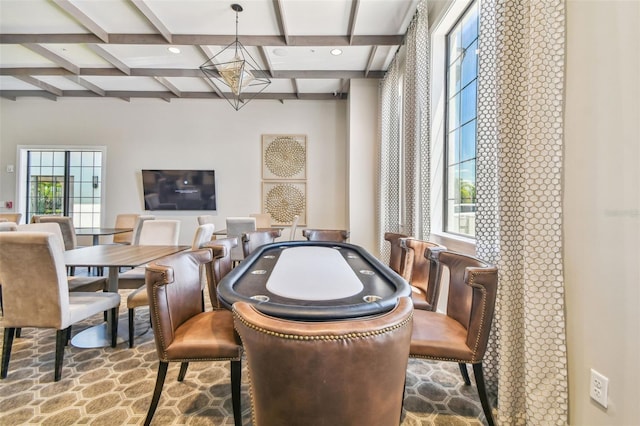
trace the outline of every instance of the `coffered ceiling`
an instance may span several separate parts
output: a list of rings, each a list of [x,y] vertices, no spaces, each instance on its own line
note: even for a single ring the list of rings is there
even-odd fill
[[[213,0],[0,0],[0,96],[14,100],[36,96],[54,100],[60,97],[113,97],[129,100],[138,98],[177,99],[221,98],[198,67],[235,39],[236,16],[230,5],[235,1]],[[381,78],[400,45],[419,0],[236,0],[244,9],[238,16],[239,39],[272,82],[258,97],[264,99],[324,99],[347,98],[351,78]],[[340,55],[331,55],[331,49],[342,50]],[[179,53],[170,53],[169,47],[179,48]]]

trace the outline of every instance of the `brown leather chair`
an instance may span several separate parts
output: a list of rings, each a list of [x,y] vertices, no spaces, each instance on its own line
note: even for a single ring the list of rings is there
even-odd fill
[[[261,313],[252,305],[240,301],[233,305],[235,327],[242,340],[248,366],[252,413],[252,425],[258,426],[305,425],[398,425],[400,420],[412,322],[412,305],[409,298],[401,298],[393,310],[380,316],[347,320],[318,322],[293,321],[271,317]]]
[[[390,250],[389,267],[408,281],[408,276],[405,276],[405,269],[407,269],[405,249],[400,244],[400,238],[410,238],[409,236],[401,233],[385,232],[384,239],[390,243]]]
[[[213,250],[213,260],[211,264],[211,268],[206,268],[210,275],[207,277],[210,301],[214,309],[218,309],[223,308],[217,296],[217,286],[222,279],[233,269],[233,262],[231,256],[232,249],[238,245],[238,239],[235,237],[213,240],[203,245],[203,248],[209,248]]]
[[[406,264],[404,278],[408,281],[412,288],[412,300],[416,309],[422,309],[432,311],[436,311],[439,296],[440,284],[440,272],[436,260],[433,256],[436,251],[446,250],[445,247],[435,243],[411,238],[401,238],[399,243],[405,253],[405,262]],[[426,255],[428,249],[430,254]]]
[[[349,231],[343,230],[312,229],[304,229],[302,232],[303,236],[307,238],[308,241],[320,241],[339,242],[343,243],[348,241],[349,235]]]
[[[183,252],[157,260],[147,266],[145,279],[147,287],[151,317],[159,363],[156,385],[144,425],[149,425],[153,417],[160,398],[169,362],[180,362],[181,366],[178,378],[179,382],[184,379],[189,362],[214,361],[231,361],[231,388],[233,413],[236,426],[242,425],[240,406],[241,355],[242,349],[238,338],[234,331],[232,313],[227,310],[216,310],[203,312],[200,276],[200,265],[205,265],[205,269],[210,269],[213,256],[210,249]]]
[[[492,426],[494,422],[485,387],[482,365],[483,358],[485,353],[493,319],[498,278],[497,268],[479,259],[450,251],[442,251],[432,253],[438,263],[449,270],[449,287],[446,313],[441,313],[418,309],[414,310],[414,318],[410,357],[458,362],[466,384],[470,384],[466,364],[472,364],[479,396],[488,424]],[[427,250],[427,256],[432,254]]]
[[[243,253],[245,258],[262,245],[274,243],[275,239],[281,236],[281,229],[273,229],[275,230],[261,231],[256,231],[244,233],[242,235],[242,245]]]

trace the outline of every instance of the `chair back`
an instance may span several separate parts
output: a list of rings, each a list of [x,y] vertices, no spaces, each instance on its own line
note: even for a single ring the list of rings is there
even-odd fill
[[[140,245],[178,245],[179,238],[180,224],[180,220],[147,220],[143,222],[138,243]]]
[[[68,216],[49,216],[48,215],[40,217],[40,223],[58,223],[62,232],[62,235],[66,251],[67,250],[71,250],[77,248],[77,239],[73,222],[72,218]]]
[[[344,243],[348,241],[349,235],[349,231],[343,230],[312,229],[304,229],[303,232],[303,236],[307,238],[307,240],[312,241],[320,241],[339,242]]]
[[[240,243],[237,247],[232,248],[231,255],[231,259],[234,261],[239,261],[244,259],[243,248],[242,249],[241,238],[243,233],[256,231],[256,218],[252,217],[226,217],[227,237],[236,237]]]
[[[238,302],[233,305],[235,327],[243,343],[249,374],[253,426],[289,425],[294,418],[298,424],[313,425],[337,425],[354,424],[371,425],[399,425],[412,327],[412,306],[409,298],[401,298],[393,311],[374,317],[335,321],[311,322],[285,320],[264,315],[253,306],[244,302]]]
[[[140,215],[136,220],[136,222],[133,229],[132,239],[132,243],[131,244],[135,245],[139,245],[140,235],[140,231],[141,233],[143,223],[148,220],[155,220],[155,216],[151,215]]]
[[[446,315],[454,319],[467,329],[466,345],[473,350],[474,360],[481,360],[485,353],[494,314],[495,302],[497,292],[498,272],[496,267],[474,257],[449,251],[439,251],[433,255],[441,265],[449,270],[449,285]]]
[[[212,215],[201,215],[197,217],[197,221],[199,225],[207,224],[211,223],[212,225],[214,222],[214,218],[216,218]]]
[[[242,235],[242,246],[244,257],[248,256],[259,247],[266,244],[270,244],[274,242],[277,238],[281,236],[281,229],[273,229],[275,230],[263,231],[256,231],[244,233]]]
[[[42,223],[38,222],[36,223],[22,224],[17,226],[17,231],[24,232],[45,232],[54,234],[57,242],[63,251],[67,250],[66,249],[64,242],[63,236],[60,225],[57,223],[52,222],[48,223]]]
[[[191,250],[197,250],[203,247],[205,243],[210,242],[214,231],[215,227],[211,222],[207,224],[199,225],[196,229],[192,243]],[[203,267],[201,265],[200,269],[200,273],[201,289],[204,290],[207,282],[207,275]]]
[[[16,224],[19,224],[22,217],[22,213],[12,212],[8,213],[0,213],[0,219],[4,219],[8,222],[12,222]]]
[[[196,315],[202,313],[202,296],[199,271],[201,265],[212,261],[211,250],[203,249],[201,250],[180,252],[176,254],[159,259],[147,265],[145,275],[151,319],[153,328],[158,356],[162,361],[179,358],[179,354],[169,354],[169,349],[175,338],[174,331],[181,325]],[[184,357],[194,358],[194,353],[184,354]]]
[[[405,263],[407,257],[404,248],[400,244],[400,238],[409,238],[409,236],[404,234],[389,232],[385,232],[384,239],[390,243],[390,250],[389,267],[408,281],[408,276],[404,274],[407,267]]]
[[[115,221],[115,228],[134,228],[140,215],[141,214],[117,214]],[[129,232],[114,234],[112,242],[120,244],[132,244],[133,238],[133,231]]]
[[[46,232],[2,232],[0,236],[0,282],[2,282],[3,327],[38,327],[64,329],[70,325],[69,294],[63,249],[56,235]]]
[[[205,268],[207,272],[207,277],[210,301],[214,308],[220,308],[221,305],[217,296],[217,286],[222,279],[233,269],[233,262],[231,259],[231,250],[239,245],[237,237],[212,240],[203,245],[204,248],[209,248],[213,250],[213,260],[210,264],[209,268]]]
[[[296,236],[297,224],[298,226],[300,215],[295,215],[290,226],[282,229],[281,236],[276,240],[281,241],[294,241]]]
[[[270,214],[268,213],[253,213],[248,216],[256,218],[256,228],[258,229],[263,228],[270,228],[272,225],[272,219]]]
[[[412,297],[415,308],[436,311],[439,296],[441,277],[441,269],[435,257],[437,251],[445,250],[446,248],[436,243],[412,238],[402,238],[398,241],[406,254],[405,257],[406,265],[404,277],[412,287]]]

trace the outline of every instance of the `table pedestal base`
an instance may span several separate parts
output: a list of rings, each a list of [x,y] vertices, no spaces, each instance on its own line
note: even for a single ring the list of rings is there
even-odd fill
[[[73,336],[71,340],[72,345],[79,348],[92,348],[107,347],[111,345],[111,334],[107,323],[104,322],[100,324],[86,329]],[[118,330],[117,345],[129,341],[128,330],[128,320],[120,320],[118,323]],[[145,327],[136,327],[135,337],[143,335],[151,328],[148,325]]]

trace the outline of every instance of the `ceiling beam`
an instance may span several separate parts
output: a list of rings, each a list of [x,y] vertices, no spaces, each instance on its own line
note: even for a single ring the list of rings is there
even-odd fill
[[[99,45],[95,44],[87,44],[88,48],[108,62],[123,73],[130,76],[131,71],[130,67],[129,67],[123,62],[107,51]]]
[[[350,14],[349,19],[348,30],[347,34],[349,38],[349,44],[351,45],[354,37],[354,33],[360,1],[358,0],[353,0]]]
[[[68,0],[52,0],[55,4],[66,12],[79,23],[90,31],[104,43],[109,43],[109,34],[104,29],[72,3]]]
[[[297,81],[296,79],[292,79],[292,83],[293,91],[296,96],[296,98],[299,98],[299,90],[298,86]]]
[[[367,77],[369,73],[374,59],[378,48],[378,46],[373,45],[375,46],[372,46],[370,54],[367,63],[364,73],[365,73],[365,78]]]
[[[42,97],[50,100],[57,101],[58,96],[43,90],[0,90],[0,97],[15,100],[19,97]]]
[[[146,0],[130,0],[133,4],[143,15],[149,22],[163,37],[168,43],[172,44],[172,34],[166,26],[158,16],[153,12],[145,1]]]
[[[259,48],[259,53],[265,67],[269,74],[272,79],[273,77],[273,73],[272,68],[273,68],[265,47],[261,46]]]
[[[323,35],[289,36],[286,43],[283,36],[240,35],[239,40],[246,46],[351,46],[373,45],[390,46],[403,44],[403,35],[383,35],[335,36]],[[234,35],[185,35],[175,34],[171,35],[172,43],[168,42],[161,34],[110,34],[108,44],[138,44],[165,45],[169,44],[184,45],[215,45],[224,46],[236,40]],[[93,34],[84,34],[0,34],[0,44],[51,43],[105,43],[100,38]]]
[[[180,90],[165,78],[163,77],[155,77],[156,82],[157,81],[172,92],[172,93],[178,97],[181,97],[182,95]]]
[[[273,0],[273,5],[277,23],[280,33],[283,37],[286,45],[290,45],[290,41],[285,18],[283,6],[281,0]]]
[[[76,65],[66,59],[44,47],[38,44],[32,44],[24,44],[23,46],[51,61],[74,74],[79,74],[80,68]]]
[[[384,77],[386,71],[378,70],[370,71],[365,75],[365,71],[348,70],[261,70],[257,74],[264,76],[272,75],[272,78],[276,79],[313,78],[317,79],[364,78],[371,78],[378,79]],[[153,77],[203,77],[201,69],[181,69],[171,68],[167,69],[145,68],[132,68],[128,74],[132,76]],[[62,68],[57,68],[45,67],[43,68],[0,68],[0,75],[19,76],[26,75],[30,76],[43,75],[57,76],[74,74],[69,71]],[[122,76],[122,72],[114,68],[80,68],[79,76]]]
[[[16,76],[14,77],[24,82],[40,88],[47,92],[57,96],[63,96],[63,91],[60,89],[42,81],[32,77],[28,76]]]
[[[101,96],[105,96],[105,91],[99,87],[86,80],[81,77],[74,75],[67,75],[66,78],[83,87]]]

